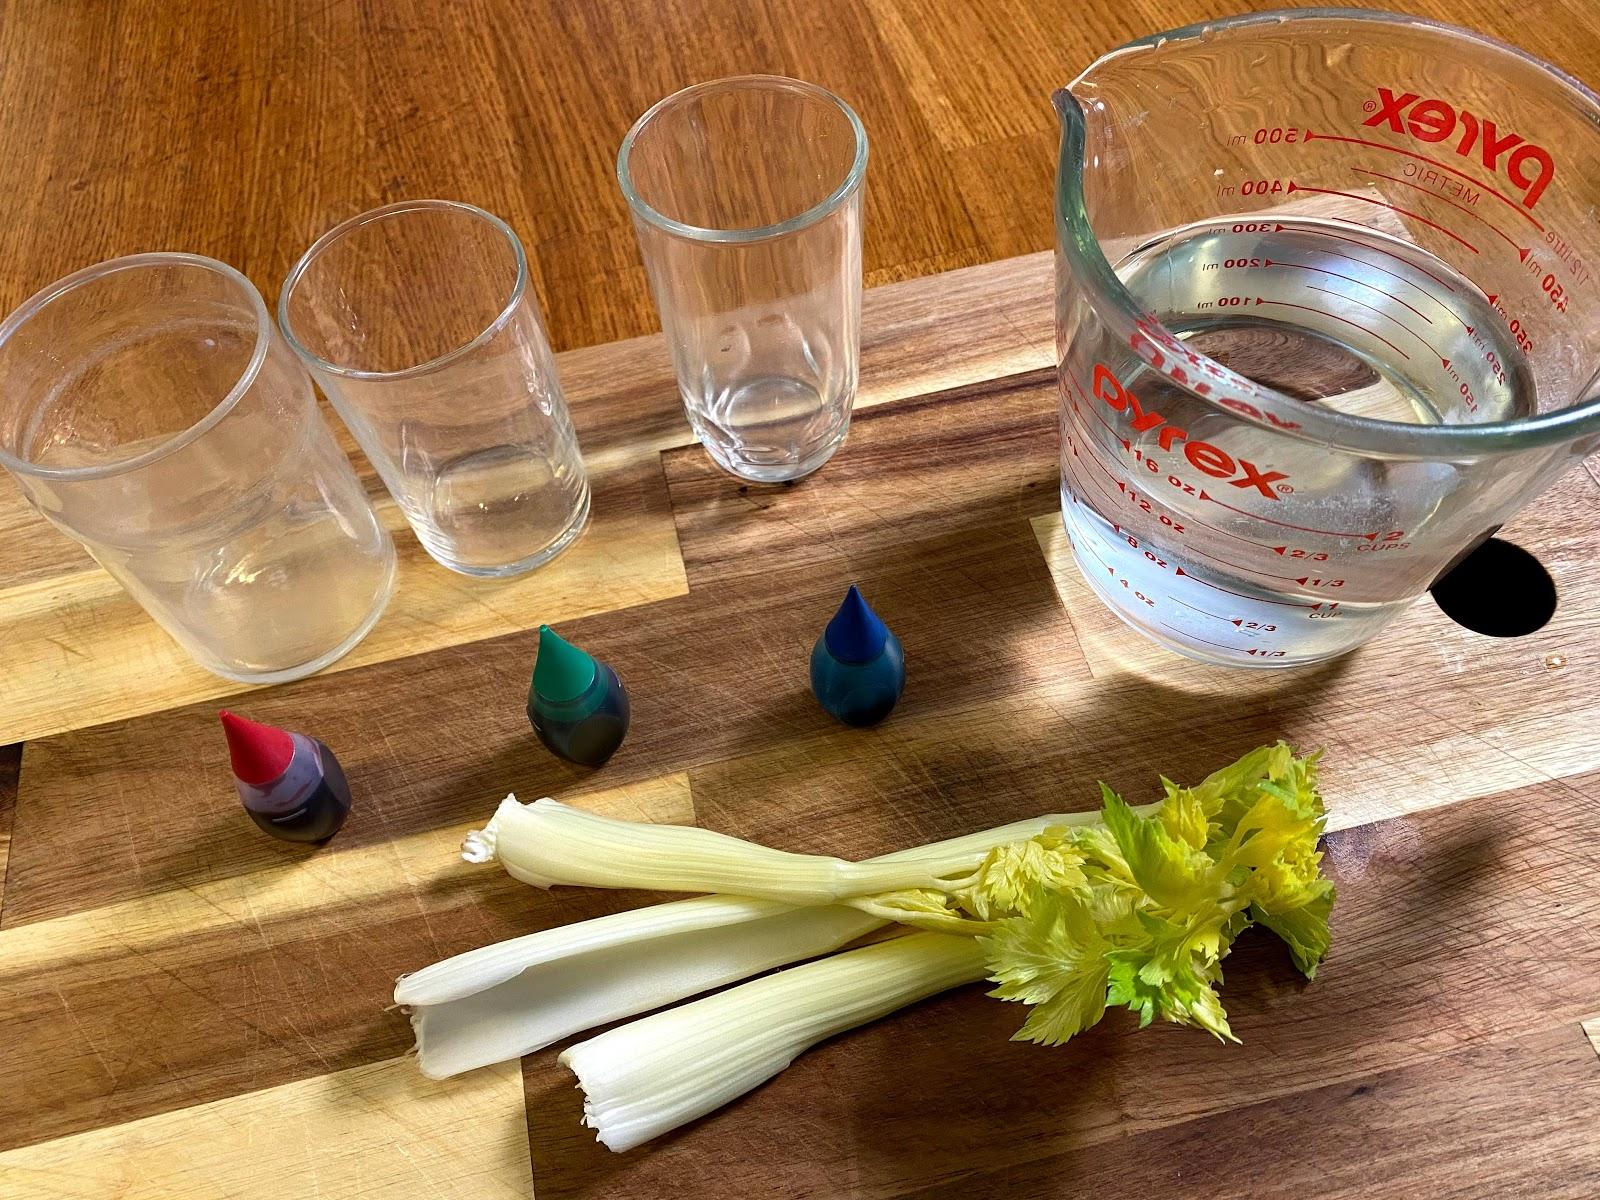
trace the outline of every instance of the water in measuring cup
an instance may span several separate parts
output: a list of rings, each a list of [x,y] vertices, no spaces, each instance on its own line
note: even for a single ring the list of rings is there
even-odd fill
[[[1431,583],[1407,553],[1413,533],[1439,507],[1453,476],[1446,464],[1389,464],[1335,454],[1230,420],[1151,369],[1122,381],[1143,406],[1198,440],[1214,429],[1240,459],[1253,456],[1293,479],[1270,504],[1251,505],[1254,487],[1236,495],[1160,449],[1155,432],[1121,448],[1100,421],[1089,380],[1081,380],[1069,432],[1091,458],[1064,458],[1063,513],[1086,576],[1115,612],[1167,644],[1210,661],[1281,666],[1325,658],[1363,642]],[[1370,418],[1418,424],[1477,423],[1515,418],[1534,410],[1532,376],[1508,326],[1477,287],[1442,261],[1399,239],[1328,220],[1203,222],[1153,239],[1115,265],[1131,292],[1190,347],[1258,383],[1319,407]],[[1223,504],[1198,505],[1184,482],[1227,492]],[[1237,508],[1269,509],[1281,524],[1267,526]],[[1107,494],[1101,461],[1122,478],[1114,496]],[[1140,468],[1162,459],[1155,481]]]

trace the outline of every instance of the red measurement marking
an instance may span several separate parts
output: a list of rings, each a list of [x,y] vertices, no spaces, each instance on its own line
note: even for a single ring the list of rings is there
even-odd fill
[[[1126,451],[1130,446],[1129,441],[1121,436],[1117,430],[1101,413],[1098,405],[1090,405],[1086,399],[1084,403],[1092,415],[1113,437]]]
[[[1218,527],[1162,501],[1142,489],[1132,489],[1151,502],[1153,506],[1161,508],[1181,518],[1179,523],[1196,525],[1249,546],[1264,549],[1270,548],[1264,543],[1243,537],[1225,529]],[[1085,445],[1085,453],[1076,457],[1085,458],[1098,468],[1118,489],[1116,494],[1095,481],[1096,488],[1109,500],[1121,499],[1127,503],[1137,506],[1137,501],[1122,488],[1131,487],[1111,473]],[[1231,566],[1237,565],[1216,558],[1216,561]],[[1090,438],[1089,442],[1100,446],[1098,439]],[[1093,480],[1092,476],[1084,475],[1082,479]],[[1291,577],[1273,576],[1286,579]],[[1174,530],[1174,536],[1179,536]]]
[[[1235,644],[1221,643],[1202,637],[1160,621],[1151,621],[1155,624],[1176,635],[1181,639],[1186,639],[1199,642],[1216,647],[1229,650],[1236,653],[1241,649]]]
[[[1107,488],[1092,476],[1086,474],[1081,476],[1082,482],[1093,482],[1095,488],[1107,502],[1117,498],[1118,493]],[[1100,466],[1092,454],[1085,456],[1115,483],[1115,478],[1109,475],[1109,472],[1105,472],[1105,468]]]
[[[1431,345],[1415,331],[1391,314],[1375,306],[1348,295],[1314,285],[1308,284],[1307,289],[1339,298],[1358,305],[1389,320],[1432,349]]]
[[[1076,548],[1081,543],[1083,548],[1098,562],[1108,570],[1108,573],[1115,575],[1115,568],[1111,567],[1093,548],[1089,543],[1088,539],[1084,538],[1073,542]]]
[[[1302,548],[1293,548],[1293,557],[1300,558],[1305,558],[1309,561],[1330,561],[1330,554],[1325,551],[1313,551]],[[1291,548],[1287,546],[1275,546],[1270,549],[1281,556],[1289,556]],[[1315,556],[1321,554],[1320,559]]]
[[[1215,584],[1177,568],[1176,573],[1181,576],[1193,579],[1198,583],[1216,590],[1258,603],[1265,603],[1283,606],[1310,609],[1321,607],[1317,604],[1308,604],[1279,600],[1275,600],[1239,592]]]
[[[1287,192],[1293,193],[1297,191],[1334,195],[1370,203],[1410,217],[1446,235],[1476,254],[1480,253],[1478,248],[1451,230],[1419,214],[1378,199],[1340,190],[1316,188],[1290,181]]]
[[[1096,482],[1096,488],[1109,500],[1121,499],[1127,503],[1137,505],[1136,501],[1123,489],[1132,487],[1110,471],[1100,460],[1099,455],[1090,450],[1091,445],[1115,454],[1111,447],[1105,447],[1097,437],[1089,436],[1083,442],[1084,454],[1074,456],[1088,460],[1118,488],[1115,493]],[[1154,505],[1180,517],[1181,522],[1196,525],[1249,546],[1269,550],[1267,543],[1252,540],[1217,526],[1160,500],[1143,489],[1131,489],[1137,491]],[[1212,499],[1202,489],[1200,495],[1202,499]],[[1091,480],[1092,476],[1083,475],[1082,479]],[[1243,513],[1249,517],[1256,514]],[[1287,579],[1291,577],[1274,576]]]
[[[1189,604],[1174,596],[1168,596],[1173,602],[1202,615],[1216,619],[1225,621],[1228,620],[1218,614],[1212,613]]]
[[[1315,138],[1361,145],[1398,154],[1424,162],[1464,179],[1499,199],[1528,221],[1542,233],[1545,227],[1517,202],[1499,191],[1491,185],[1483,183],[1476,178],[1435,159],[1403,148],[1359,138],[1315,132],[1307,128],[1304,141],[1308,143]]]
[[[1235,507],[1217,499],[1202,489],[1200,493],[1200,498],[1245,516],[1281,527],[1328,536],[1362,538],[1375,542],[1379,534],[1375,532],[1332,531],[1311,527],[1299,526]]]
[[[1203,527],[1215,533],[1228,537],[1245,545],[1264,549],[1266,544],[1245,538],[1232,532],[1210,524],[1197,517],[1185,514],[1184,519],[1189,522]]]
[[[1450,370],[1450,359],[1439,353],[1434,343],[1430,341],[1397,317],[1373,306],[1365,301],[1359,301],[1353,296],[1348,296],[1340,291],[1331,291],[1326,288],[1320,288],[1314,283],[1307,283],[1306,288],[1311,291],[1319,291],[1325,296],[1336,296],[1340,299],[1346,299],[1352,304],[1359,304],[1365,309],[1369,309],[1382,317],[1393,322],[1412,336],[1433,352],[1435,356],[1446,371]],[[1473,333],[1469,326],[1466,333]],[[1394,342],[1386,342],[1390,346],[1394,346]],[[1374,338],[1378,338],[1379,334],[1373,333]],[[1334,315],[1330,313],[1330,318]]]
[[[1230,567],[1236,570],[1248,572],[1274,579],[1293,581],[1297,577],[1290,577],[1264,571],[1258,568],[1232,562],[1190,547],[1187,552],[1192,555],[1223,566]]]
[[[1256,297],[1256,305],[1276,305],[1314,313],[1320,316],[1327,316],[1358,329],[1381,341],[1402,357],[1409,361],[1411,356],[1387,339],[1356,322],[1319,308]]]
[[[1507,243],[1518,253],[1519,261],[1526,261],[1530,249],[1522,246],[1492,223],[1470,208],[1456,203],[1436,192],[1409,181],[1360,167],[1351,167],[1356,173],[1365,174],[1391,181],[1413,189],[1439,200],[1479,221]]]
[[[1097,454],[1089,450],[1089,445],[1098,446],[1111,452],[1109,447],[1104,447],[1097,438],[1091,436],[1085,441],[1086,458],[1111,480],[1113,484],[1120,484],[1119,478],[1103,465]]]
[[[1408,309],[1431,325],[1433,320],[1396,295],[1363,280],[1318,266],[1267,259],[1263,260],[1266,267],[1278,267],[1293,268],[1317,272],[1354,283],[1383,295]],[[1434,297],[1428,296],[1443,307],[1443,302]],[[1429,295],[1424,290],[1422,294]]]
[[[1450,283],[1423,267],[1402,258],[1394,252],[1357,239],[1325,230],[1308,228],[1295,230],[1300,233],[1333,238],[1387,256],[1396,261],[1405,262],[1407,266],[1427,275],[1453,294],[1456,290]],[[1403,282],[1407,282],[1404,277],[1363,259],[1353,258],[1353,261],[1359,262]],[[1450,311],[1446,305],[1435,297],[1428,296]],[[1283,231],[1284,226],[1279,224],[1276,231]]]

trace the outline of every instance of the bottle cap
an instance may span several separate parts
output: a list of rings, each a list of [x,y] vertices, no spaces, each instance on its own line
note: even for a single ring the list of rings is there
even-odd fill
[[[536,661],[532,681],[533,690],[537,697],[553,703],[564,703],[572,701],[583,695],[593,683],[598,671],[597,661],[585,652],[562,639],[548,625],[541,625]]]
[[[220,716],[230,753],[233,775],[243,783],[254,786],[263,786],[279,778],[289,765],[294,753],[294,744],[289,733],[279,728],[247,719],[223,709]]]
[[[825,629],[824,638],[827,650],[837,660],[849,663],[862,663],[874,660],[883,652],[887,637],[887,627],[868,605],[855,585],[851,585],[842,604]]]

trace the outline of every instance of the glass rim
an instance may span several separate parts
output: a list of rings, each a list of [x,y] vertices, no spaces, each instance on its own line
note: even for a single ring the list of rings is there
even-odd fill
[[[83,467],[49,467],[20,458],[0,441],[0,464],[13,473],[41,479],[83,481],[108,478],[144,468],[196,441],[224,418],[255,383],[270,346],[272,319],[261,293],[243,273],[225,263],[203,255],[183,252],[147,252],[109,259],[81,269],[48,284],[26,300],[0,323],[0,349],[6,346],[15,334],[50,304],[78,288],[123,271],[172,266],[195,267],[223,277],[239,289],[256,316],[256,335],[251,357],[232,386],[203,417],[141,454],[107,463]]]
[[[1156,351],[1184,344],[1134,298],[1109,264],[1088,220],[1084,188],[1087,121],[1075,89],[1106,61],[1176,42],[1204,39],[1243,28],[1345,21],[1421,28],[1514,57],[1537,69],[1585,105],[1600,126],[1600,96],[1574,77],[1532,54],[1495,37],[1440,21],[1380,10],[1318,7],[1254,12],[1189,25],[1136,39],[1104,54],[1053,96],[1063,126],[1054,208],[1059,252],[1093,297],[1097,311],[1127,337]],[[1600,429],[1600,369],[1579,385],[1572,404],[1524,418],[1469,425],[1424,425],[1362,417],[1307,405],[1249,379],[1197,351],[1213,379],[1221,379],[1270,411],[1298,424],[1293,430],[1218,403],[1215,394],[1192,396],[1226,416],[1258,424],[1283,435],[1338,449],[1399,459],[1475,458],[1569,442]],[[1174,360],[1154,369],[1166,374],[1185,365]]]
[[[664,232],[693,241],[723,244],[745,244],[777,238],[808,228],[836,210],[862,185],[868,159],[868,140],[864,125],[852,107],[833,91],[811,82],[774,74],[747,74],[706,81],[685,87],[655,102],[632,124],[617,152],[616,171],[621,190],[634,215]],[[799,92],[834,107],[847,119],[854,138],[853,159],[841,182],[823,199],[806,210],[778,222],[747,229],[725,230],[691,225],[666,216],[643,199],[635,189],[629,167],[630,153],[644,128],[670,108],[706,93],[740,87],[762,87],[778,90]]]
[[[277,308],[277,322],[289,346],[313,372],[362,381],[379,381],[415,378],[440,368],[488,342],[503,329],[526,294],[530,274],[526,253],[514,230],[500,217],[468,202],[439,199],[404,200],[371,209],[339,223],[319,236],[294,264],[280,289]],[[463,215],[482,222],[501,235],[512,251],[516,272],[509,296],[493,319],[468,341],[426,361],[394,371],[372,371],[343,366],[318,355],[302,343],[289,316],[289,297],[314,261],[335,242],[368,225],[411,213],[444,211]]]

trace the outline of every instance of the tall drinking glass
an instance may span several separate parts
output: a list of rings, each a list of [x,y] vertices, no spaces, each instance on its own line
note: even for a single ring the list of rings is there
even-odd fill
[[[220,262],[188,254],[144,254],[108,261],[46,287],[0,324],[0,458],[35,508],[84,547],[202,666],[229,679],[264,684],[307,675],[343,655],[372,627],[390,596],[396,568],[393,544],[318,411],[310,380],[277,334],[262,298],[246,277]]]
[[[526,256],[514,232],[500,219],[469,204],[429,200],[396,203],[353,218],[324,235],[305,253],[284,284],[278,309],[281,327],[386,483],[428,554],[447,568],[472,576],[510,576],[538,567],[566,548],[581,533],[589,513],[590,489],[536,300],[529,291]]]
[[[867,137],[858,116],[840,98],[816,85],[774,76],[745,76],[696,85],[658,102],[631,128],[618,153],[618,176],[631,210],[650,283],[672,354],[689,422],[714,461],[735,475],[764,483],[800,478],[827,462],[846,436],[857,383],[861,289],[861,208],[867,156]]]

